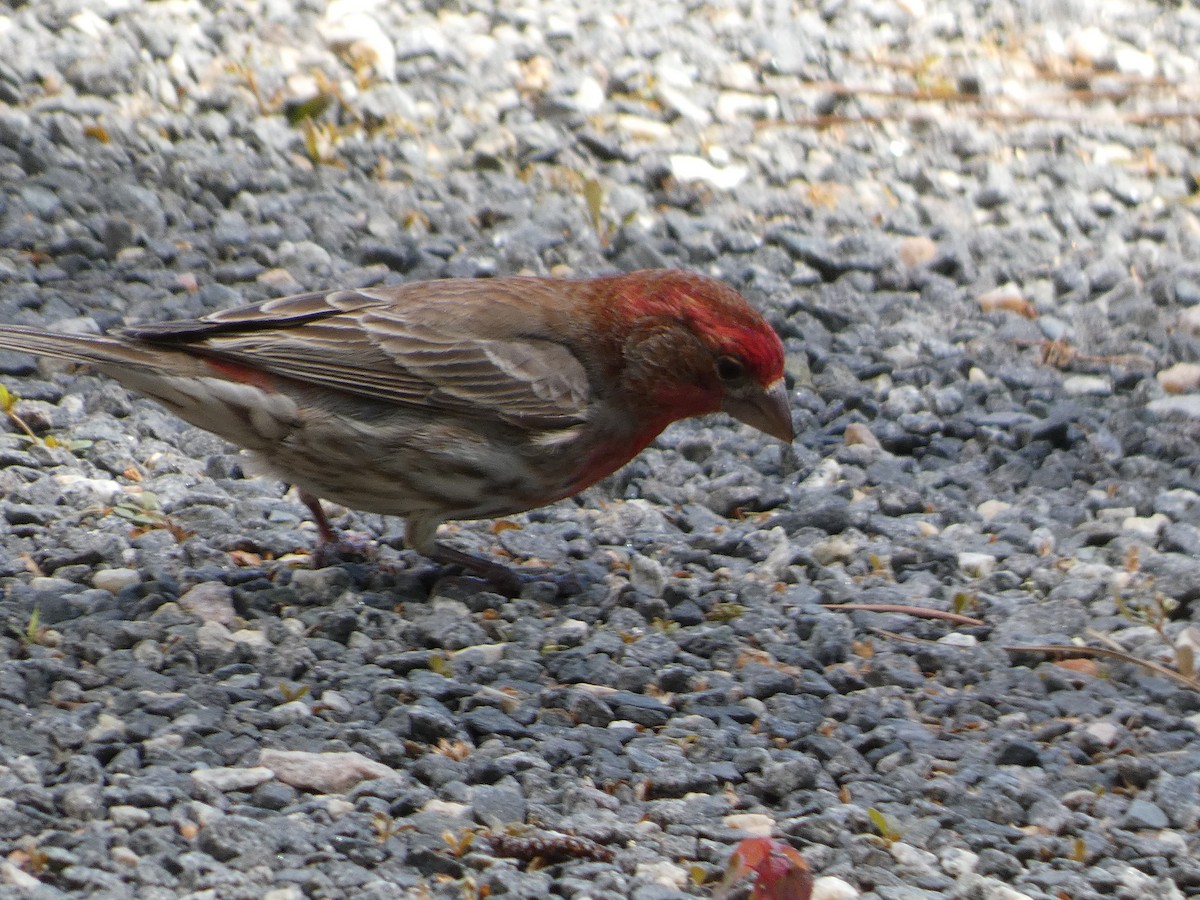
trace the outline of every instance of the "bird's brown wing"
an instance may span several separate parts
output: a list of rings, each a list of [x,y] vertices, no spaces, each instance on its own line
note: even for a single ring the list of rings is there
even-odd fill
[[[569,348],[546,336],[542,322],[522,318],[523,296],[542,288],[536,279],[494,279],[489,281],[433,282],[376,289],[298,295],[213,314],[202,319],[138,327],[123,332],[128,338],[216,357],[301,382],[421,409],[499,418],[536,428],[563,428],[584,422],[591,395],[587,372]]]

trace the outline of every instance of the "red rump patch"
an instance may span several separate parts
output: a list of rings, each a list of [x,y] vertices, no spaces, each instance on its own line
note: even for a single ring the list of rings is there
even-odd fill
[[[223,359],[213,358],[205,358],[205,363],[218,375],[223,378],[255,387],[266,392],[274,392],[276,389],[274,377],[269,373],[259,369]]]

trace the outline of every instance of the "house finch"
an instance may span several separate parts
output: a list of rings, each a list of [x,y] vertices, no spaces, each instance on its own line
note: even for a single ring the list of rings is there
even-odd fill
[[[200,319],[144,325],[106,336],[67,335],[18,326],[0,326],[0,348],[82,362],[157,401],[180,417],[247,450],[263,471],[296,485],[315,518],[323,546],[336,539],[318,497],[359,510],[406,517],[406,544],[432,558],[494,576],[503,567],[435,542],[437,527],[447,519],[479,519],[513,514],[569,497],[620,468],[676,419],[721,411],[786,442],[793,439],[780,340],[738,292],[711,278],[675,270],[649,271],[579,280],[525,277],[439,281],[298,295],[215,313]]]

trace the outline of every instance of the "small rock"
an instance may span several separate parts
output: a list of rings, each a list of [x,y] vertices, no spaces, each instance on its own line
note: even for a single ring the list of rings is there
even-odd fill
[[[397,776],[395,770],[355,752],[337,752],[321,753],[265,749],[260,752],[260,765],[273,771],[275,776],[281,781],[299,789],[319,793],[344,793],[363,780]]]
[[[661,563],[642,554],[635,554],[631,561],[630,583],[637,591],[651,597],[661,597],[667,583],[667,573]]]
[[[1072,375],[1063,379],[1062,385],[1064,393],[1074,396],[1098,396],[1102,397],[1109,396],[1113,393],[1113,383],[1110,377],[1103,375]]]
[[[776,824],[775,819],[769,815],[753,813],[727,815],[722,821],[724,825],[729,828],[744,832],[753,836],[770,837]]]
[[[862,896],[860,892],[848,883],[841,879],[833,876],[823,876],[816,879],[813,884],[810,900],[850,900]]]
[[[1170,522],[1169,518],[1161,513],[1156,513],[1148,517],[1141,517],[1133,516],[1124,519],[1122,523],[1123,530],[1152,540],[1157,538],[1162,531]]]
[[[674,153],[669,160],[672,175],[681,182],[704,181],[719,189],[730,190],[743,182],[749,175],[749,170],[745,165],[733,164],[718,169],[708,161],[700,157]]]
[[[134,830],[147,823],[152,815],[146,810],[139,807],[127,805],[116,805],[109,808],[108,812],[109,818],[116,827]]]
[[[666,861],[661,861],[650,863],[641,863],[636,866],[635,876],[655,884],[681,890],[690,883],[689,873],[682,867],[674,863]]]
[[[45,887],[38,878],[24,871],[12,862],[4,861],[0,866],[0,881],[13,886],[18,890],[32,892],[39,891]]]
[[[517,823],[524,823],[526,815],[526,800],[516,789],[495,785],[479,785],[472,791],[471,806],[477,821],[492,828],[500,828]]]
[[[237,644],[232,640],[229,630],[219,622],[206,622],[197,629],[196,633],[197,645],[203,652],[220,655],[232,652]]]
[[[97,571],[92,578],[93,587],[110,592],[115,595],[125,588],[139,583],[141,579],[140,573],[136,570],[125,568],[112,568]]]
[[[1141,799],[1135,799],[1130,803],[1122,821],[1122,827],[1132,830],[1155,829],[1167,828],[1170,824],[1168,818],[1161,808],[1155,804]]]
[[[1110,722],[1104,721],[1099,721],[1088,725],[1083,729],[1089,736],[1099,744],[1105,747],[1110,747],[1114,745],[1120,733],[1120,731],[1116,725]]]
[[[1165,392],[1172,394],[1181,394],[1196,390],[1200,385],[1200,364],[1182,362],[1161,371],[1156,376],[1158,382]]]
[[[932,239],[924,236],[907,237],[900,241],[896,251],[901,262],[908,268],[915,268],[930,262],[936,258],[938,250],[937,245]]]
[[[978,640],[974,635],[957,632],[950,632],[937,640],[936,642],[952,646],[965,647],[977,646]]]
[[[232,602],[232,592],[229,586],[219,582],[204,582],[196,585],[179,597],[178,602],[180,607],[206,622],[213,622],[228,626],[238,618]]]
[[[958,566],[967,576],[975,578],[985,578],[995,570],[997,563],[996,557],[989,554],[976,552],[959,552],[957,556]]]
[[[217,767],[193,770],[191,774],[192,779],[222,792],[251,790],[275,777],[274,772],[269,768],[261,766],[257,767]]]
[[[977,506],[976,510],[985,521],[990,521],[1012,508],[1012,504],[1007,502],[994,499],[990,499],[984,501]]]
[[[1200,419],[1200,395],[1192,394],[1155,399],[1146,405],[1147,410],[1157,416],[1164,418],[1174,414],[1178,414],[1194,419]]]
[[[773,119],[779,117],[779,101],[774,95],[733,91],[722,91],[716,102],[715,111],[717,119],[723,122],[733,122],[746,119]]]
[[[263,631],[256,629],[240,629],[230,635],[231,640],[236,643],[260,649],[270,648],[272,645],[270,639]]]
[[[848,446],[861,445],[876,450],[880,450],[882,446],[879,440],[865,423],[854,422],[845,427],[843,439]]]

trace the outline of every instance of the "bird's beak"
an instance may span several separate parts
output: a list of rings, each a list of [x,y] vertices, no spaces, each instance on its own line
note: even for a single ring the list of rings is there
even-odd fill
[[[788,394],[782,377],[764,389],[758,390],[751,394],[734,397],[727,397],[722,407],[723,411],[744,423],[778,439],[790,443],[795,439]]]

